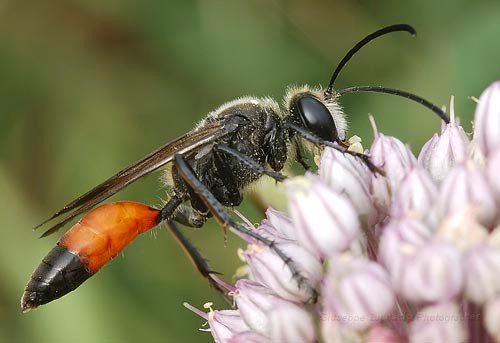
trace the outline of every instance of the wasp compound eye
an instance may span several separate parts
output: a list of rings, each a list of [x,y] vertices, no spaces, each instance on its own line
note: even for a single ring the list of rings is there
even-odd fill
[[[306,128],[319,137],[325,140],[333,142],[337,140],[338,136],[335,123],[330,112],[322,102],[316,98],[311,96],[304,96],[295,101],[291,108],[292,112],[299,116]]]

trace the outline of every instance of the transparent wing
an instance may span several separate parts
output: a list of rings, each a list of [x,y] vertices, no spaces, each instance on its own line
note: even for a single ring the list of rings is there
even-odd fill
[[[38,225],[34,229],[38,228],[55,219],[59,220],[43,233],[40,237],[44,237],[55,232],[76,216],[89,210],[94,206],[118,192],[133,182],[163,166],[171,161],[175,154],[182,154],[194,151],[234,131],[236,125],[232,124],[222,119],[207,124],[197,130],[188,133],[166,144],[135,163],[123,169],[82,195],[67,204],[55,213],[49,218]]]

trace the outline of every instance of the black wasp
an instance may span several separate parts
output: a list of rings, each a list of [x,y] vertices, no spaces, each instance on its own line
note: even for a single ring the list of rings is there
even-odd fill
[[[66,205],[37,227],[58,219],[42,236],[51,234],[82,213],[89,212],[63,236],[33,273],[21,300],[21,307],[25,311],[54,300],[75,289],[115,256],[140,233],[164,222],[189,254],[201,273],[213,284],[212,272],[202,257],[181,232],[176,223],[199,228],[212,216],[225,228],[229,227],[253,238],[276,252],[290,270],[296,282],[311,294],[311,300],[315,301],[316,291],[298,271],[294,261],[290,259],[271,241],[232,219],[226,208],[237,206],[242,202],[243,192],[247,186],[264,175],[281,182],[286,177],[280,172],[288,160],[294,159],[307,169],[307,164],[301,155],[300,144],[306,142],[319,146],[327,146],[360,159],[374,172],[382,173],[370,162],[369,156],[347,150],[345,118],[337,100],[341,95],[354,92],[374,92],[387,93],[405,97],[418,102],[432,110],[445,122],[449,121],[447,115],[439,108],[422,98],[404,91],[376,86],[362,86],[333,91],[333,85],[342,68],[355,53],[373,39],[395,31],[405,31],[415,35],[415,30],[409,25],[399,24],[383,28],[365,37],[349,51],[336,68],[325,91],[307,86],[290,88],[285,97],[285,109],[280,108],[277,102],[269,98],[243,97],[227,103],[212,112],[190,132],[154,151],[143,159],[124,169]],[[170,197],[161,209],[126,201],[105,204],[91,210],[95,206],[133,182],[167,164],[167,186]]]

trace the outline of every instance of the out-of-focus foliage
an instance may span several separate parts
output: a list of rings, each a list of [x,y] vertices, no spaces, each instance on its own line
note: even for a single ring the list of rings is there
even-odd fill
[[[162,229],[137,239],[124,253],[75,292],[30,314],[20,314],[19,298],[31,272],[56,241],[56,236],[41,240],[29,229],[64,203],[156,147],[190,129],[205,113],[227,100],[248,94],[281,98],[287,85],[294,83],[326,84],[334,66],[354,43],[369,32],[392,23],[405,22],[414,25],[420,33],[415,40],[402,32],[377,40],[353,59],[338,81],[337,87],[370,84],[391,86],[415,92],[440,105],[448,104],[450,95],[455,94],[457,112],[468,129],[474,105],[468,96],[477,96],[491,81],[500,79],[500,55],[498,15],[500,7],[497,1],[319,1],[278,0],[231,1],[175,0],[165,1],[1,0],[0,5],[0,207],[0,342],[121,342],[211,342],[210,336],[197,331],[203,321],[181,307],[184,300],[199,306],[208,300],[222,301],[196,273],[174,241]],[[366,113],[375,115],[380,131],[405,138],[415,150],[440,126],[430,111],[402,99],[381,95],[348,95],[341,101],[349,116],[351,131],[369,142],[372,138]],[[231,235],[225,249],[221,229],[212,222],[203,229],[190,235],[216,268],[229,279],[238,265],[235,253],[240,240]],[[154,175],[130,187],[113,199],[132,199],[158,205],[163,194]],[[262,215],[249,202],[239,209],[255,221]]]

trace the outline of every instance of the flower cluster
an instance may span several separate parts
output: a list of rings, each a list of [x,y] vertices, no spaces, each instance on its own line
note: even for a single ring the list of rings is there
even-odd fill
[[[410,343],[500,342],[500,175],[500,127],[500,82],[494,82],[480,97],[475,115],[473,136],[469,138],[452,114],[451,120],[425,144],[417,158],[401,140],[377,132],[369,153],[373,162],[385,171],[385,176],[374,175],[357,159],[332,149],[326,149],[321,158],[318,175],[310,174],[287,181],[288,215],[269,208],[266,218],[256,230],[274,241],[277,247],[295,262],[300,272],[319,293],[318,302],[307,304],[310,294],[296,283],[290,271],[272,250],[252,240],[242,255],[248,266],[248,279],[241,279],[233,285],[224,285],[233,293],[236,309],[205,313],[191,308],[207,319],[215,341],[222,343],[262,343],[367,342]]]

